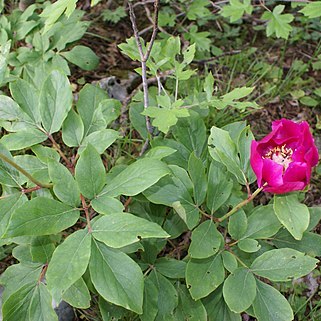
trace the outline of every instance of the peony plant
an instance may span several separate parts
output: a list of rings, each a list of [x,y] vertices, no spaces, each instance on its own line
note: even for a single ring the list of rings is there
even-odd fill
[[[309,184],[310,180],[312,167],[317,165],[319,158],[318,152],[311,134],[309,124],[305,121],[300,123],[296,123],[290,120],[284,119],[272,122],[272,132],[258,142],[254,140],[251,145],[251,165],[256,176],[259,187],[263,186],[265,191],[277,194],[281,194],[304,189]]]

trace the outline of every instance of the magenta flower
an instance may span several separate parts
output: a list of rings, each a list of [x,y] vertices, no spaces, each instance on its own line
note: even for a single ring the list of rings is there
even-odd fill
[[[290,120],[284,119],[272,122],[272,132],[258,142],[252,140],[250,161],[252,168],[257,177],[257,182],[259,187],[264,186],[264,190],[271,193],[280,194],[304,189],[306,185],[310,183],[311,168],[317,165],[319,157],[317,148],[316,147],[307,122],[296,123]]]

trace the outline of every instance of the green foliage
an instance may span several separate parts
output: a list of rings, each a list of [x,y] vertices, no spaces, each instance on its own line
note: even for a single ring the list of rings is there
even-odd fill
[[[314,2],[308,3],[304,8],[299,11],[304,14],[306,16],[310,18],[310,19],[320,17],[321,15],[321,3],[320,1],[316,1]]]
[[[38,1],[23,12],[17,10],[0,18],[0,84],[3,88],[0,98],[0,124],[3,132],[0,141],[0,236],[2,245],[14,247],[12,255],[19,263],[11,265],[0,277],[0,283],[4,285],[3,302],[3,320],[58,320],[51,302],[64,300],[77,309],[87,309],[96,303],[102,320],[181,321],[241,321],[241,313],[246,313],[261,321],[289,321],[293,319],[292,307],[282,293],[282,285],[272,282],[286,282],[305,276],[316,268],[321,251],[321,236],[313,232],[321,216],[320,207],[309,208],[298,200],[304,199],[296,193],[275,196],[270,203],[259,206],[249,205],[250,190],[256,179],[250,164],[250,148],[254,136],[245,121],[234,121],[260,106],[253,100],[262,88],[254,87],[258,81],[234,81],[233,76],[225,83],[225,69],[238,72],[238,68],[252,69],[270,85],[283,69],[258,61],[247,64],[255,50],[230,58],[219,50],[220,44],[212,45],[220,33],[212,30],[212,19],[221,27],[224,40],[230,37],[236,46],[243,15],[248,19],[266,9],[261,18],[267,21],[267,35],[288,39],[292,30],[293,11],[282,5],[267,4],[255,10],[250,1],[231,0],[221,8],[214,7],[221,16],[212,14],[212,2],[205,0],[189,1],[163,1],[159,22],[164,31],[155,41],[150,56],[146,63],[148,78],[154,77],[156,84],[148,87],[149,105],[144,108],[142,91],[138,91],[129,103],[129,135],[117,119],[124,111],[125,104],[109,98],[105,90],[87,83],[74,96],[71,88],[69,63],[89,72],[97,68],[100,61],[92,49],[76,43],[85,33],[89,23],[82,20],[83,12],[75,9],[76,0],[59,0],[53,3]],[[307,105],[316,107],[320,94],[317,89],[310,95],[298,87],[291,95]],[[131,38],[119,46],[121,51],[133,60],[140,61],[136,40]],[[318,70],[318,54],[308,64],[296,62],[288,73],[297,72],[299,81],[307,68]],[[125,8],[120,7],[102,13],[103,20],[116,23],[126,16]],[[319,2],[311,2],[297,12],[308,19],[319,17]],[[141,149],[139,135],[150,143],[150,149],[138,155]],[[146,130],[146,117],[150,118],[154,127],[152,134]],[[232,28],[223,18],[237,23]],[[144,53],[149,45],[141,39]],[[92,7],[101,1],[91,0]]]
[[[120,6],[115,9],[116,10],[105,9],[102,13],[102,17],[104,21],[112,22],[113,23],[117,23],[123,18],[127,16],[127,14],[124,8]]]
[[[223,7],[221,14],[223,17],[230,18],[230,22],[234,22],[240,19],[245,14],[243,13],[251,14],[253,10],[253,7],[250,0],[244,0],[244,2],[243,3],[238,0],[230,0],[228,5]]]
[[[267,20],[269,20],[267,26],[267,31],[266,29],[267,36],[271,36],[271,35],[275,34],[277,38],[281,38],[288,39],[289,35],[292,30],[292,28],[290,24],[294,19],[293,15],[289,14],[282,14],[283,10],[284,12],[285,6],[283,5],[277,5],[273,10],[273,12],[265,12],[262,17],[262,19]]]

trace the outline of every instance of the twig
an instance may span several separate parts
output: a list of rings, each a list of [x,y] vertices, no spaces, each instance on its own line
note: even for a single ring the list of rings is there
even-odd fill
[[[26,171],[12,160],[1,153],[0,154],[0,159],[1,159],[13,167],[21,173],[26,177],[32,182],[36,185],[45,188],[50,188],[53,186],[50,184],[43,183],[34,178],[33,176]]]
[[[51,141],[53,146],[57,151],[61,157],[65,162],[67,166],[70,170],[72,173],[74,170],[73,165],[65,155],[62,151],[59,146],[56,142],[52,136],[53,135],[48,135],[49,140]]]
[[[133,5],[130,2],[128,3],[129,7],[130,18],[137,46],[139,51],[141,63],[142,71],[142,84],[144,96],[144,109],[148,108],[149,104],[148,90],[147,75],[147,68],[146,63],[149,58],[158,30],[158,20],[159,4],[159,0],[155,0],[154,5],[154,13],[153,30],[151,38],[146,50],[144,54],[141,40],[139,36],[139,32],[137,27],[135,14],[133,9]],[[147,131],[151,137],[153,130],[149,116],[145,116]]]
[[[121,130],[121,134],[125,136],[125,132],[124,128],[126,127],[126,119],[127,119],[126,115],[128,108],[128,106],[132,99],[137,93],[137,92],[143,88],[143,84],[141,83],[132,91],[130,95],[127,96],[124,100],[122,104],[121,110],[120,123],[122,129]],[[147,79],[147,84],[159,83],[158,82],[158,78],[163,79],[170,75],[174,72],[174,70],[170,70],[162,73],[160,73],[155,77],[154,77]]]
[[[23,194],[31,193],[31,192],[41,189],[41,187],[37,185],[37,186],[30,188],[26,189],[22,188],[21,191]]]
[[[145,141],[143,146],[139,154],[140,157],[145,153],[148,148],[149,144],[149,138],[147,138],[146,141]]]
[[[85,212],[87,224],[88,229],[88,233],[91,233],[92,231],[91,223],[90,221],[90,217],[89,210],[88,212],[89,207],[86,202],[84,197],[81,193],[80,196],[84,212]]]

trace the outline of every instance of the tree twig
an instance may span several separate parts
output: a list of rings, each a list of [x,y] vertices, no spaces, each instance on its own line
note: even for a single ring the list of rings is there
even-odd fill
[[[151,51],[157,34],[158,28],[158,20],[159,4],[159,0],[155,0],[154,5],[154,13],[153,30],[151,38],[145,53],[144,53],[142,44],[141,40],[139,36],[139,32],[137,27],[135,14],[133,9],[133,5],[129,2],[129,12],[135,39],[138,49],[140,56],[142,71],[142,83],[144,98],[144,109],[148,108],[149,104],[148,90],[147,75],[147,68],[146,63],[150,56]],[[147,130],[150,136],[152,136],[153,130],[149,116],[145,116]],[[145,143],[144,147],[147,144]],[[148,142],[147,145],[148,147]]]
[[[65,155],[62,151],[59,146],[56,142],[52,135],[48,135],[48,137],[51,142],[53,146],[57,151],[62,158],[65,162],[67,166],[70,170],[72,173],[74,170],[73,165]]]
[[[92,231],[91,223],[90,221],[90,217],[89,210],[88,212],[89,207],[86,202],[84,197],[81,193],[80,195],[81,200],[83,208],[83,209],[85,213],[87,224],[88,232],[91,233]]]

